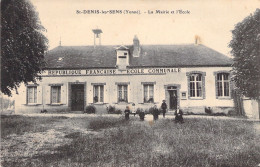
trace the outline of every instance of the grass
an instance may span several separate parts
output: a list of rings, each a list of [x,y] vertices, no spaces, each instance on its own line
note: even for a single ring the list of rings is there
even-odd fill
[[[25,133],[26,132],[42,132],[48,129],[48,125],[52,124],[55,121],[57,121],[61,119],[66,119],[66,117],[53,117],[49,118],[45,117],[26,117],[18,115],[1,115],[1,138],[5,138],[9,135],[14,134],[21,135]]]
[[[129,123],[129,121],[125,121],[124,117],[117,118],[113,117],[95,117],[90,120],[89,121],[88,125],[88,129],[95,130],[95,131],[98,130],[102,129],[115,127],[125,125]]]
[[[89,128],[100,132],[94,135],[78,132],[72,132],[66,136],[71,139],[70,143],[54,148],[54,152],[29,157],[27,161],[7,161],[3,162],[2,166],[97,166],[158,166],[183,167],[208,166],[231,167],[246,167],[257,166],[260,162],[260,138],[257,136],[253,127],[254,122],[233,120],[227,120],[205,119],[198,118],[194,119],[185,119],[185,124],[175,124],[171,119],[160,119],[151,126],[146,122],[141,122],[136,119],[132,119],[126,122],[123,118],[101,117],[96,117],[92,118],[81,118],[77,122],[81,121],[82,128]],[[72,121],[77,121],[74,117]],[[69,118],[66,122],[71,122]]]

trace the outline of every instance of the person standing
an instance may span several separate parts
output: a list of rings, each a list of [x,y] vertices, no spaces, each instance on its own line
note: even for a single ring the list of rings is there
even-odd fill
[[[136,115],[135,104],[134,102],[132,105],[132,112],[134,115],[135,116]]]
[[[155,121],[158,120],[159,116],[159,111],[156,105],[153,107],[153,116]]]
[[[129,120],[130,110],[128,106],[126,106],[126,108],[124,112],[125,112],[125,120]]]
[[[165,100],[164,99],[161,105],[162,112],[163,114],[164,119],[165,118],[165,114],[167,109],[167,105]]]
[[[140,120],[143,121],[144,121],[145,115],[144,111],[142,109],[139,114]]]

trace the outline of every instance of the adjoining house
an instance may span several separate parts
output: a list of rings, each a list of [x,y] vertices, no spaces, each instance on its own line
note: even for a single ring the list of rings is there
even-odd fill
[[[220,112],[227,113],[234,110],[234,103],[231,96],[232,86],[231,78],[232,60],[224,55],[216,51],[201,44],[171,45],[142,45],[135,35],[132,45],[120,46],[96,45],[96,41],[93,46],[59,46],[49,51],[45,57],[47,66],[41,74],[42,80],[34,84],[22,85],[19,89],[19,94],[16,98],[16,113],[32,113],[39,112],[43,109],[50,111],[83,111],[87,105],[93,105],[100,109],[105,108],[110,105],[123,109],[127,106],[145,109],[155,105],[160,106],[162,100],[166,100],[170,112],[178,108],[182,109],[186,112],[199,113],[205,113],[205,108],[213,112]],[[93,30],[95,38],[99,38],[102,31],[97,34]]]

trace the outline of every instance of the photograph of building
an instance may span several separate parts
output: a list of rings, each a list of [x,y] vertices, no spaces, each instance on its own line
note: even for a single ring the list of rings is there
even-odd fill
[[[1,166],[8,167],[65,167],[84,166],[113,167],[129,166],[142,167],[245,167],[260,166],[260,89],[259,85],[260,77],[260,15],[260,0],[238,1],[217,0],[179,1],[127,0],[122,3],[117,0],[106,1],[84,0],[1,0],[1,91],[0,95],[1,135]]]
[[[181,109],[187,113],[205,113],[205,107],[215,113],[227,113],[233,110],[234,104],[232,97],[231,67],[232,61],[230,58],[200,43],[199,37],[196,36],[194,44],[168,45],[142,45],[137,36],[133,36],[133,45],[101,45],[101,29],[94,29],[94,44],[87,46],[59,46],[47,52],[45,57],[47,64],[45,70],[39,75],[43,78],[35,84],[22,85],[19,89],[19,94],[16,98],[15,108],[17,113],[35,113],[45,109],[49,112],[76,111],[84,111],[87,105],[94,105],[101,113],[105,111],[108,106],[114,106],[123,110],[128,105],[133,111],[138,108],[147,109],[155,105],[159,106],[164,99],[168,105],[169,112],[173,112],[177,109]]]

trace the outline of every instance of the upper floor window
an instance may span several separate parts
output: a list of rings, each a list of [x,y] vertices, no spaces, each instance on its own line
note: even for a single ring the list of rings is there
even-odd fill
[[[51,101],[52,105],[54,103],[61,103],[61,86],[51,86]]]
[[[118,102],[128,102],[128,85],[118,85]]]
[[[30,103],[37,103],[37,86],[28,86],[27,89],[27,101],[28,105]]]
[[[94,87],[94,92],[93,99],[94,103],[103,102],[104,102],[104,85],[96,85],[92,86]]]
[[[154,85],[152,84],[145,84],[143,85],[144,89],[144,103],[153,103],[154,101]]]
[[[217,96],[220,97],[229,97],[230,95],[230,83],[229,74],[227,73],[218,73],[217,76],[216,84],[217,88]]]
[[[205,79],[206,73],[204,72],[197,71],[193,71],[191,72],[187,72],[188,82],[188,97],[191,98],[199,98],[197,99],[205,98]]]

